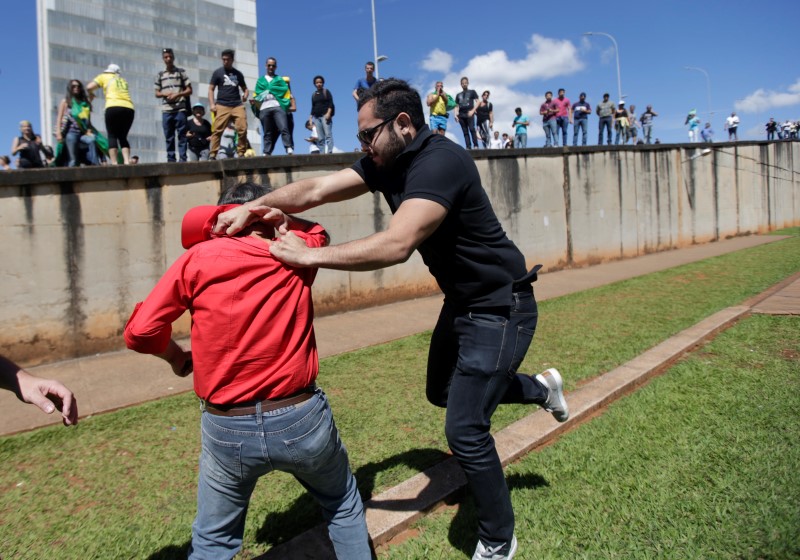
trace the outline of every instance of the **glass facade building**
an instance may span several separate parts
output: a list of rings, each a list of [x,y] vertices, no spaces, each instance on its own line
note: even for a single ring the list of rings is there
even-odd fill
[[[42,136],[52,139],[59,104],[71,79],[79,79],[85,85],[112,63],[121,67],[121,77],[126,79],[135,109],[135,118],[129,137],[132,155],[138,155],[142,163],[166,162],[166,150],[161,121],[161,100],[154,97],[154,84],[157,74],[163,69],[162,48],[169,47],[175,52],[175,65],[186,70],[193,87],[192,104],[200,102],[206,106],[208,120],[208,85],[212,72],[221,65],[220,52],[228,47],[236,51],[234,66],[243,73],[251,92],[259,75],[256,32],[256,0],[37,0],[37,8]],[[256,153],[260,153],[261,140],[258,131],[259,122],[248,109],[248,137]],[[101,95],[93,101],[93,124],[104,133],[104,100]]]

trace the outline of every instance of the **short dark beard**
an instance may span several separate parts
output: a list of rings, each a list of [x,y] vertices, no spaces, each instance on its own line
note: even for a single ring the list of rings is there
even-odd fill
[[[389,136],[385,145],[381,159],[385,162],[378,167],[383,170],[390,171],[394,168],[397,157],[402,153],[405,148],[405,145],[401,138],[395,132],[392,123],[388,123],[386,128]]]

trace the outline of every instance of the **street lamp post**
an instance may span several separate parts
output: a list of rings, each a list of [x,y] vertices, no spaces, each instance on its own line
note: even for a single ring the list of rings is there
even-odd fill
[[[375,4],[374,0],[371,0],[372,16],[373,43],[374,52],[375,70],[375,78],[378,79],[379,77],[379,64],[381,61],[378,56],[377,37],[376,27]],[[380,57],[385,60],[386,57]]]
[[[711,93],[710,78],[708,73],[704,68],[686,66],[685,69],[688,70],[692,70],[700,72],[704,74],[706,79],[707,91],[707,96],[708,110],[709,120],[712,118],[713,114],[711,102]]]
[[[611,40],[614,45],[616,57],[617,72],[618,90],[619,97],[618,101],[622,101],[624,97],[622,93],[620,69],[619,50],[617,43],[614,37],[608,33],[602,32],[587,32],[582,35],[588,36],[597,35],[601,35],[607,37]]]

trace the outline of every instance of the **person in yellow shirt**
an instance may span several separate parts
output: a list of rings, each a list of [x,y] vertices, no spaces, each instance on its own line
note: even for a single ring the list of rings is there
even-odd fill
[[[129,94],[127,81],[120,74],[121,68],[115,64],[110,64],[105,71],[93,79],[86,87],[90,100],[94,98],[93,91],[101,87],[105,98],[105,121],[109,146],[108,150],[110,163],[115,166],[118,162],[118,149],[121,149],[123,163],[130,164],[130,147],[127,137],[133,122],[135,113],[134,106]]]
[[[444,135],[446,131],[449,115],[448,111],[455,107],[455,102],[450,95],[443,91],[443,82],[438,81],[435,86],[435,90],[427,96],[426,103],[430,109],[430,116],[429,121],[432,132],[436,134]]]

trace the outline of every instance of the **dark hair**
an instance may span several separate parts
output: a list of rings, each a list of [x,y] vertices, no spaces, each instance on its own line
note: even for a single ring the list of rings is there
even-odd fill
[[[550,94],[552,97],[552,91],[547,91],[546,90],[545,95]]]
[[[88,100],[85,89],[81,81],[76,79],[69,79],[66,88],[66,98],[67,104],[71,106],[72,100],[76,99],[82,102],[88,102]],[[80,92],[77,94],[72,94],[72,86],[73,82],[79,84],[80,88]],[[71,111],[71,107],[67,108]]]
[[[460,81],[467,80],[468,82],[468,77],[464,76],[462,77],[461,77]]]
[[[229,56],[233,59],[235,59],[235,51],[232,49],[226,49],[221,52],[221,56]]]
[[[8,156],[4,155],[0,155],[0,161],[6,164],[10,164],[10,160]]]
[[[271,192],[271,188],[252,182],[244,182],[232,186],[228,188],[221,194],[217,204],[219,205],[232,204],[245,204]]]
[[[586,97],[586,93],[585,92],[581,92],[579,95],[579,97]]]
[[[610,97],[610,94],[608,93],[604,93],[603,95],[604,99],[606,97]]]
[[[265,63],[267,63],[271,60],[274,61],[276,66],[277,66],[277,59],[275,57],[269,56],[265,61]]]
[[[522,109],[520,107],[516,107],[518,108],[515,108],[515,112],[522,112]]]
[[[365,66],[369,65],[373,66],[373,68],[375,67],[375,63],[373,61],[369,61],[365,63]]]
[[[426,124],[419,93],[404,80],[389,78],[375,83],[372,87],[363,91],[359,97],[357,107],[358,111],[369,101],[375,100],[374,114],[378,119],[385,120],[396,116],[403,112],[408,114],[414,127],[419,131]]]
[[[324,85],[325,81],[324,77],[320,75],[317,75],[313,77],[312,83],[315,83],[318,79],[322,80],[322,81]]]
[[[565,89],[563,88],[559,88],[558,91],[558,93],[565,92]]]
[[[490,94],[490,91],[488,90],[486,90],[482,93],[485,94]]]
[[[172,48],[163,48],[162,50],[162,54],[168,53],[170,54],[174,54]]]

